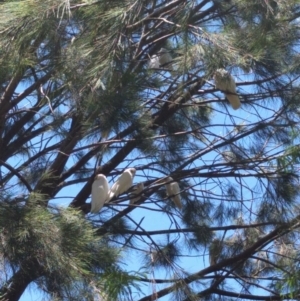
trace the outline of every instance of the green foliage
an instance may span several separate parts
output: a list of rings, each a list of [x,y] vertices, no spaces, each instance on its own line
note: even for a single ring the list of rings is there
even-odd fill
[[[285,299],[297,297],[299,254],[299,123],[299,22],[300,4],[299,0],[157,1],[114,0],[110,1],[6,0],[0,2],[0,296],[6,300],[18,300],[29,285],[34,282],[47,298],[55,300],[155,300],[171,295],[174,300],[188,300]],[[113,200],[105,202],[99,213],[89,214],[91,189],[96,174],[106,175],[110,186],[124,169],[133,167],[137,170],[131,186],[143,183],[143,189],[136,203],[128,205],[132,187]],[[224,68],[236,82],[236,91],[219,91],[214,80],[215,70]],[[182,208],[175,207],[166,185],[167,176],[178,183]],[[234,111],[226,99],[232,93],[239,97],[242,106]],[[168,62],[164,64],[161,48],[168,49]],[[144,266],[143,275],[136,272]],[[157,63],[153,69],[149,61]],[[210,259],[211,252],[218,253]]]
[[[110,247],[106,242],[94,234],[96,230],[91,227],[91,224],[82,217],[81,213],[74,209],[61,209],[51,212],[38,204],[37,201],[41,196],[36,195],[34,203],[31,199],[30,205],[25,206],[2,204],[0,208],[1,220],[1,253],[4,260],[11,265],[12,269],[17,268],[25,262],[35,261],[39,263],[45,276],[38,280],[38,284],[48,292],[63,294],[67,291],[74,289],[74,282],[81,281],[87,278],[91,280],[103,272],[109,274],[108,269],[112,269],[118,257],[118,250]]]
[[[148,264],[158,268],[161,267],[171,269],[179,255],[179,250],[174,241],[170,241],[165,244],[159,245],[157,246],[159,247],[150,254],[151,259],[148,259]]]

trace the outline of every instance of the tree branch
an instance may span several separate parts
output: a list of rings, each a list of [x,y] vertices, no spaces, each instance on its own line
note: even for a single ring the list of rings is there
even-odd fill
[[[180,282],[184,281],[184,283],[188,284],[200,279],[205,275],[209,273],[214,272],[225,267],[236,263],[244,260],[256,252],[256,250],[262,247],[267,244],[271,241],[287,233],[290,229],[295,227],[299,227],[299,215],[290,223],[282,225],[278,227],[274,230],[256,242],[250,247],[245,250],[239,254],[233,257],[225,259],[214,265],[210,266],[179,281]],[[159,298],[164,296],[177,289],[178,285],[177,282],[173,285],[156,292],[156,296]],[[152,294],[138,300],[140,301],[152,301]]]
[[[38,263],[39,262],[24,262],[21,266],[17,272],[11,277],[9,281],[4,284],[0,290],[0,301],[18,301],[24,292],[28,285],[42,275],[42,271]]]

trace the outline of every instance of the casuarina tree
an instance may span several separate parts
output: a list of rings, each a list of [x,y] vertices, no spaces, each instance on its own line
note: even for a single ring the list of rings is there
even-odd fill
[[[300,3],[296,0],[110,0],[62,0],[1,0],[0,8],[0,300],[17,301],[30,288],[44,295],[47,300],[276,300],[299,298],[299,229],[300,224],[299,185],[300,57],[299,53]],[[91,192],[95,203],[91,204]]]

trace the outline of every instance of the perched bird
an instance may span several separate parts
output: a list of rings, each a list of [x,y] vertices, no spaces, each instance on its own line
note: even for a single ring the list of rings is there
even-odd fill
[[[167,177],[165,180],[165,182],[170,182],[172,182],[171,183],[168,183],[165,185],[167,194],[169,196],[171,196],[172,201],[173,201],[177,208],[181,209],[182,207],[180,195],[180,190],[179,186],[177,182],[173,182],[170,181],[174,181],[172,177]]]
[[[172,62],[172,58],[169,52],[169,51],[164,48],[161,48],[158,52],[158,53],[153,55],[150,57],[149,66],[150,69],[156,69],[162,67],[167,67],[171,69],[171,70],[173,69],[171,64],[170,63]],[[166,66],[167,65],[169,66]]]
[[[115,195],[116,197],[129,189],[132,185],[134,176],[135,176],[136,170],[135,168],[129,168],[127,169],[126,169],[112,186],[110,190],[109,189],[108,197],[107,201],[110,201]]]
[[[222,156],[225,161],[225,162],[229,163],[236,162],[237,160],[236,156],[233,152],[229,151],[225,151],[221,153]]]
[[[155,69],[159,68],[159,64],[160,66],[158,55],[152,55],[150,59],[149,66],[150,69]]]
[[[164,48],[161,48],[158,53],[159,61],[159,65],[163,67],[167,65],[168,64],[170,64],[170,65],[166,66],[169,67],[171,70],[172,68],[172,66],[170,63],[172,62],[172,58],[169,51]]]
[[[230,103],[233,109],[236,110],[241,106],[240,100],[237,94],[235,81],[234,79],[229,72],[224,69],[217,69],[215,72],[214,76],[215,84],[216,88],[222,91],[223,92]]]
[[[141,197],[141,194],[144,188],[144,183],[142,182],[140,183],[138,183],[135,187],[134,191],[130,194],[130,203],[128,204],[133,204],[137,202]],[[133,197],[136,196],[138,197]]]
[[[108,196],[109,186],[106,178],[103,174],[99,174],[95,176],[95,179],[92,185],[91,198],[91,213],[96,213],[100,211],[104,204]]]

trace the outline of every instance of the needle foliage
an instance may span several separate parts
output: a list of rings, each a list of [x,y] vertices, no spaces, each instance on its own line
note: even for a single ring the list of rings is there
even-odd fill
[[[44,300],[133,300],[140,301],[165,300],[278,300],[299,299],[299,208],[300,116],[299,105],[300,63],[299,56],[300,2],[296,0],[110,0],[44,0],[1,0],[0,8],[0,300],[17,301],[32,288],[43,294]],[[127,167],[136,169],[133,187],[142,182],[144,187],[135,203],[129,205],[132,188],[106,203],[99,213],[91,214],[90,193],[95,174],[104,174],[111,186]],[[231,94],[218,88],[214,80],[216,70],[222,70],[234,79],[241,107],[234,111],[226,97]],[[164,180],[169,177],[179,184],[182,209],[178,209],[167,194]],[[173,60],[164,66],[150,66],[150,60],[158,56],[162,47]]]

